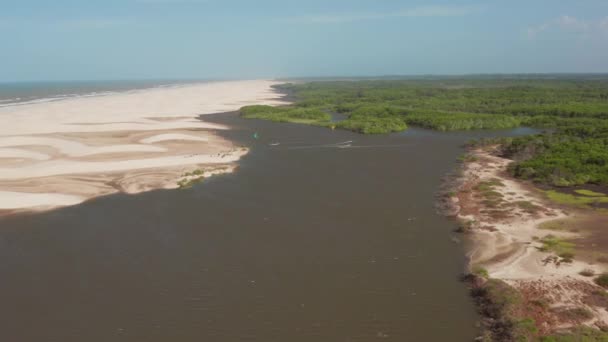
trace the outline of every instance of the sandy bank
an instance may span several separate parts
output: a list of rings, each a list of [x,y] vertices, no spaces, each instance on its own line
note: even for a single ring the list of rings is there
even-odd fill
[[[604,265],[581,260],[566,242],[579,236],[576,232],[543,229],[546,224],[567,218],[573,214],[549,202],[533,187],[511,178],[506,171],[508,164],[512,161],[496,155],[494,147],[473,150],[469,155],[463,169],[462,182],[452,198],[459,219],[471,243],[469,255],[472,272],[482,272],[493,279],[500,279],[518,290],[529,305],[524,305],[525,316],[534,319],[541,332],[550,333],[582,324],[599,327],[608,326],[608,314],[606,302],[592,299],[605,290],[594,283],[591,277],[582,275],[590,272],[598,274],[607,270]],[[585,319],[574,320],[563,312],[591,312]],[[544,306],[540,308],[532,304],[542,302]]]
[[[233,171],[235,162],[247,151],[216,135],[215,131],[228,128],[198,120],[199,115],[238,110],[243,105],[262,104],[275,105],[282,104],[280,97],[271,87],[275,81],[236,81],[207,83],[133,91],[103,96],[75,98],[59,101],[0,108],[0,210],[20,210],[45,209],[79,203],[90,198],[119,191],[133,193],[158,188],[175,188],[184,175],[195,170],[202,170],[207,175]]]

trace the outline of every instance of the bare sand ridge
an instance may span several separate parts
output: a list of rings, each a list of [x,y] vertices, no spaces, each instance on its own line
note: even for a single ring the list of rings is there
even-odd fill
[[[469,229],[472,246],[469,256],[473,270],[483,267],[491,278],[503,280],[520,291],[526,300],[531,302],[546,301],[548,307],[530,314],[548,331],[584,324],[608,327],[608,314],[606,300],[599,294],[605,291],[595,284],[590,277],[581,275],[591,271],[596,274],[606,271],[603,265],[585,261],[576,257],[572,260],[568,257],[547,249],[542,242],[549,236],[565,240],[576,238],[579,234],[572,232],[541,229],[543,223],[561,220],[574,215],[546,202],[533,189],[507,176],[506,169],[511,160],[496,156],[491,150],[478,149],[471,153],[472,159],[465,164],[463,177],[464,181],[453,200],[458,208],[458,217]],[[563,313],[586,310],[592,314],[578,321]]]
[[[94,97],[83,97],[45,103],[0,107],[0,210],[40,210],[75,204],[91,198],[116,192],[134,193],[161,188],[177,188],[179,180],[191,180],[193,171],[199,170],[197,177],[234,171],[235,162],[248,151],[218,136],[215,132],[228,128],[198,120],[198,115],[234,111],[245,105],[260,104],[276,105],[283,104],[279,95],[270,87],[277,82],[261,80],[207,83],[141,90]]]

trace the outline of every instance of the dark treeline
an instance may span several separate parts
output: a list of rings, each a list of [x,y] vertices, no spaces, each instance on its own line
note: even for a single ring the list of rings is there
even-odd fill
[[[350,130],[367,134],[378,134],[402,131],[409,125],[444,131],[480,129],[502,129],[523,126],[550,128],[546,134],[503,140],[504,152],[518,161],[511,168],[515,176],[557,186],[579,185],[589,183],[608,184],[608,76],[589,75],[533,78],[515,77],[487,78],[483,77],[432,79],[342,81],[315,82],[280,85],[280,89],[291,94],[295,100],[293,105],[279,108],[264,106],[244,107],[242,111],[243,117],[312,124]],[[331,122],[332,113],[344,114],[346,119],[339,122]]]

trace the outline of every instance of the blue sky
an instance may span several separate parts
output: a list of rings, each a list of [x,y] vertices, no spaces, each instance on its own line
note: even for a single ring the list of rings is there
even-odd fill
[[[86,0],[0,0],[0,81],[189,78],[257,78],[311,76],[342,76],[491,73],[608,72],[608,0],[417,1],[395,0]]]

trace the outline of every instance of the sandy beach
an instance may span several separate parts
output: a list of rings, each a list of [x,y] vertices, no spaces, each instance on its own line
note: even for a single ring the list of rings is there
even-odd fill
[[[200,115],[234,111],[245,105],[261,104],[274,105],[282,104],[280,97],[271,87],[277,82],[260,80],[253,81],[214,82],[131,91],[94,97],[82,97],[43,103],[0,107],[0,211],[42,210],[80,203],[88,199],[117,192],[135,193],[160,188],[177,188],[180,181],[191,180],[194,171],[199,177],[234,171],[237,161],[248,151],[218,136],[215,132],[229,128],[199,120]]]

